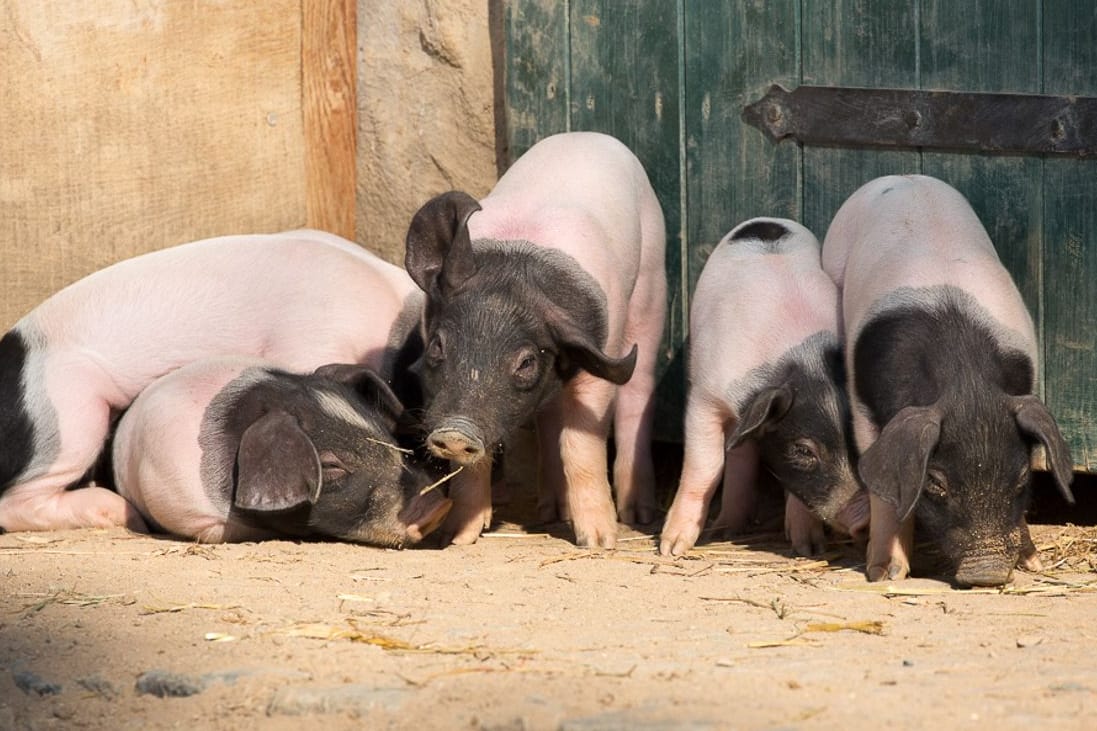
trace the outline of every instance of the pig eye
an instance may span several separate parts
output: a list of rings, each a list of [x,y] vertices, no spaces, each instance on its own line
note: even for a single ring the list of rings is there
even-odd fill
[[[513,377],[518,388],[526,389],[531,388],[538,382],[540,375],[540,362],[537,356],[539,351],[535,351],[531,349],[522,351],[516,358],[513,373]]]
[[[325,483],[339,479],[347,475],[349,471],[343,462],[337,456],[330,452],[325,452],[320,455],[322,474],[322,479]]]
[[[441,333],[436,333],[431,339],[427,348],[426,356],[431,363],[436,364],[444,360],[445,355],[444,350],[444,343]]]
[[[807,471],[815,469],[819,462],[819,454],[813,443],[809,440],[803,439],[795,442],[791,445],[788,451],[788,458],[792,466],[797,469],[803,471]]]
[[[943,475],[935,471],[931,471],[927,473],[925,491],[931,496],[940,499],[946,498],[948,494],[946,487],[946,479]]]

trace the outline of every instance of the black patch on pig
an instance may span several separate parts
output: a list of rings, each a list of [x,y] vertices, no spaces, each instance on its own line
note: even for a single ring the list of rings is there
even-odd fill
[[[913,504],[920,538],[934,542],[955,568],[979,563],[1012,569],[1020,548],[1019,524],[1030,499],[1030,443],[1020,431],[1016,415],[1018,398],[1033,391],[1035,367],[1024,353],[1001,343],[972,296],[950,286],[920,290],[923,302],[912,300],[872,317],[858,335],[853,354],[856,390],[874,424],[885,432],[861,458],[862,475],[871,491],[894,500],[894,483],[915,491],[903,504]],[[886,427],[905,419],[915,427],[908,434],[923,434],[923,444],[909,437],[889,444]]]
[[[27,358],[26,342],[19,332],[11,330],[0,339],[0,493],[26,470],[32,460],[34,448],[34,428],[24,402],[23,383],[23,374]]]
[[[907,305],[876,315],[864,326],[857,338],[854,353],[857,395],[869,409],[874,423],[883,426],[904,406],[926,406],[937,402],[946,390],[965,389],[972,398],[979,399],[983,387],[990,387],[1009,395],[1031,394],[1035,381],[1034,367],[1029,357],[1018,349],[1004,348],[988,327],[968,314],[969,310],[957,301],[953,292],[941,305],[917,306]]]
[[[403,454],[379,442],[396,444],[392,432],[400,416],[395,396],[385,386],[383,394],[376,393],[380,379],[376,377],[357,382],[340,382],[321,375],[298,375],[265,368],[258,378],[246,371],[213,399],[204,416],[200,432],[202,482],[211,500],[237,521],[292,537],[323,536],[389,546],[402,546],[403,528],[397,525],[396,516],[418,489],[432,482],[424,472],[404,462]],[[237,478],[237,451],[246,430],[266,415],[276,411],[290,415],[318,453],[332,452],[347,470],[345,475],[321,481],[318,498],[284,510],[244,510],[232,504]],[[356,413],[366,425],[355,425],[323,409],[318,395],[326,392],[335,401]],[[325,366],[318,371],[328,369],[365,370],[358,366]]]
[[[801,500],[819,518],[830,521],[858,488],[850,465],[852,424],[845,384],[843,357],[831,333],[818,333],[790,350],[776,363],[759,368],[744,379],[753,384],[739,404],[740,419],[729,440],[729,446],[735,446],[747,437],[757,439],[763,465],[782,487]],[[752,418],[759,407],[767,409],[760,422]]]
[[[742,227],[729,239],[730,241],[757,240],[775,242],[789,235],[789,230],[781,224],[773,221],[755,221]]]

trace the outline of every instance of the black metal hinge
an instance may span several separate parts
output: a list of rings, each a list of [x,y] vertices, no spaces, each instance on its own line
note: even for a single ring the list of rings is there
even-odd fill
[[[1079,157],[1097,156],[1097,98],[1090,97],[807,86],[801,86],[791,92],[776,84],[762,98],[742,110],[743,120],[761,130],[775,142],[790,138],[807,145],[906,147],[991,152],[1071,155]]]

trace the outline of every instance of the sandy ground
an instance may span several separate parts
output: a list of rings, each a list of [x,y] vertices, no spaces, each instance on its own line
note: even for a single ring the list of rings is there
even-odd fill
[[[0,729],[296,729],[322,724],[325,729],[770,729],[1093,729],[1097,714],[1097,529],[1060,524],[1033,526],[1047,568],[1043,574],[1018,573],[1006,590],[958,591],[926,577],[890,585],[866,584],[860,551],[842,543],[820,560],[792,558],[779,534],[769,532],[703,546],[679,561],[658,557],[652,535],[627,531],[618,551],[598,552],[575,548],[565,525],[540,533],[503,521],[474,546],[394,551],[339,544],[281,542],[204,546],[117,530],[0,535]]]

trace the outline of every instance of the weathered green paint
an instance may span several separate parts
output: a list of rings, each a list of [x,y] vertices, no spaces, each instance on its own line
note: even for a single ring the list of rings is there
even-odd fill
[[[1043,270],[1044,317],[1042,331],[1047,403],[1071,443],[1073,459],[1089,471],[1097,473],[1097,165],[1092,161],[1048,158],[1043,161],[1044,205]],[[1043,76],[1045,93],[1097,95],[1097,5],[1090,3],[1066,3],[1047,0],[1043,17]]]
[[[1097,162],[1058,157],[800,146],[790,142],[775,145],[741,120],[741,110],[776,82],[792,90],[800,84],[993,92],[1097,95],[1097,5],[1051,0],[846,0],[825,3],[812,0],[569,0],[507,0],[507,111],[511,150],[521,151],[540,138],[563,129],[595,129],[613,134],[632,146],[649,171],[667,216],[670,322],[661,387],[659,437],[679,440],[685,392],[682,355],[687,335],[688,297],[713,246],[735,223],[760,214],[800,219],[822,239],[835,210],[858,186],[881,174],[921,172],[943,178],[964,193],[982,219],[1035,318],[1043,353],[1041,393],[1060,422],[1079,468],[1097,472]],[[545,81],[562,73],[571,111],[543,98]],[[660,114],[654,114],[656,94],[663,100]]]
[[[915,8],[910,3],[857,0],[850,2],[812,2],[804,2],[802,84],[829,86],[917,88],[917,28]],[[823,240],[830,221],[842,202],[861,185],[880,175],[919,172],[918,153],[911,151],[890,151],[805,147],[804,152],[804,200],[803,223]]]

